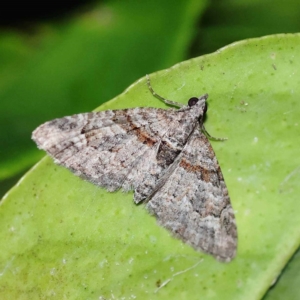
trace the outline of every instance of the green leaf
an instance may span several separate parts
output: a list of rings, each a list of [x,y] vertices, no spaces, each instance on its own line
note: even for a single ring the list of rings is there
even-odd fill
[[[211,142],[222,169],[236,215],[239,237],[237,257],[229,264],[220,263],[209,256],[197,252],[177,239],[172,238],[166,230],[158,226],[155,219],[147,213],[142,205],[136,206],[132,201],[132,193],[109,193],[75,176],[65,169],[55,165],[48,156],[32,169],[5,197],[0,208],[0,238],[2,242],[0,257],[1,274],[0,289],[2,298],[46,298],[52,296],[59,298],[98,299],[102,297],[106,299],[134,298],[143,299],[260,299],[277,277],[299,245],[300,204],[298,200],[300,171],[299,142],[299,102],[300,34],[272,36],[235,43],[214,53],[178,64],[173,67],[151,75],[152,85],[156,92],[169,99],[185,103],[190,97],[208,93],[210,97],[206,128],[212,136],[229,138],[226,142]],[[152,96],[143,78],[131,86],[121,95],[100,107],[101,110],[141,106],[164,107],[161,103]]]
[[[299,272],[300,266],[300,250],[298,250],[286,267],[283,274],[279,278],[275,286],[268,291],[264,300],[278,300],[282,299],[297,300],[299,299],[299,288],[300,276]]]

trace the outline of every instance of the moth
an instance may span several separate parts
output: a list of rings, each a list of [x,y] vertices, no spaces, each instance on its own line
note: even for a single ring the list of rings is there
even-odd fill
[[[206,102],[208,95],[190,98],[187,106],[168,100],[156,94],[151,85],[149,75],[146,82],[150,91],[154,96],[167,104],[178,108],[163,109],[146,107],[118,110],[112,110],[84,113],[52,120],[41,125],[32,133],[32,138],[40,149],[45,150],[54,160],[58,164],[67,168],[77,175],[111,192],[118,190],[128,191],[133,190],[134,194],[133,198],[136,204],[143,202],[147,210],[157,218],[159,224],[167,229],[174,235],[197,250],[210,254],[220,261],[228,262],[235,257],[237,245],[237,229],[233,210],[220,167],[210,143],[203,123],[207,107]]]

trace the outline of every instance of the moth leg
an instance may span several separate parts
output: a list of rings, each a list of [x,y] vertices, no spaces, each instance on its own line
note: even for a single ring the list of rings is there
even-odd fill
[[[153,89],[150,82],[150,78],[148,74],[146,76],[147,80],[147,84],[149,89],[153,96],[164,102],[165,104],[175,106],[180,108],[184,107],[184,105],[180,103],[170,100],[166,99],[163,97],[157,94]]]
[[[218,141],[224,141],[228,139],[229,138],[218,138],[214,137],[209,134],[204,126],[204,124],[202,124],[201,129],[201,130],[205,135],[208,139]]]

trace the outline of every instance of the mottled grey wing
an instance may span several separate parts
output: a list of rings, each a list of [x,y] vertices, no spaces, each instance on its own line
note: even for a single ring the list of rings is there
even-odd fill
[[[156,216],[158,223],[172,232],[173,234],[192,246],[197,250],[203,251],[213,256],[222,261],[229,261],[236,255],[237,239],[237,232],[233,209],[232,209],[226,186],[219,166],[212,148],[205,135],[197,129],[195,129],[178,159],[174,162],[175,166],[170,168],[170,174],[165,173],[160,183],[160,189],[148,200],[147,207],[150,212]]]
[[[171,162],[167,162],[159,153],[167,152],[162,146],[167,147],[169,152],[168,158],[178,156],[177,149],[168,143],[161,143],[164,139],[175,134],[173,130],[179,128],[178,119],[185,118],[185,113],[174,109],[136,108],[114,111],[110,110],[99,112],[81,114],[54,120],[43,124],[34,131],[32,137],[40,149],[46,150],[48,154],[54,158],[55,162],[68,168],[78,175],[110,191],[116,190],[121,188],[126,191],[135,188],[135,201],[139,202],[147,197],[163,172]],[[182,146],[181,150],[186,141],[181,141]],[[191,132],[186,132],[186,139]]]

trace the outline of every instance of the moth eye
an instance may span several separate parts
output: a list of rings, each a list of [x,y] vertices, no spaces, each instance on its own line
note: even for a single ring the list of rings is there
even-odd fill
[[[204,115],[207,111],[207,107],[208,109],[207,104],[206,102],[203,110]]]
[[[188,102],[188,106],[192,107],[193,106],[200,100],[196,97],[191,97],[193,98],[190,98]]]

